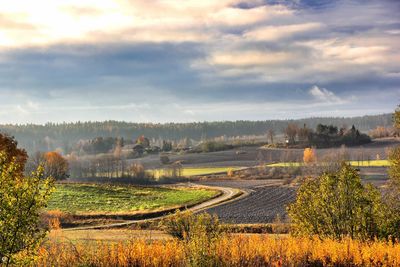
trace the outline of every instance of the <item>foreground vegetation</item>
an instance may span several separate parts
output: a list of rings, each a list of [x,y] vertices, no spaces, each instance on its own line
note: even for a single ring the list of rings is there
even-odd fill
[[[146,211],[151,211],[174,208],[186,205],[189,205],[204,201],[218,194],[218,191],[195,188],[189,188],[145,187],[91,184],[57,184],[56,189],[49,201],[47,210],[58,210],[69,213],[78,214],[91,214],[108,213],[127,214]]]
[[[112,243],[99,243],[88,246],[84,243],[73,244],[69,243],[60,243],[54,240],[49,242],[40,249],[37,266],[308,266],[312,265],[317,266],[323,265],[327,266],[400,266],[400,244],[382,241],[365,242],[349,239],[338,241],[327,239],[322,240],[318,237],[310,238],[300,238],[265,235],[229,235],[221,238],[212,245],[199,239],[188,242],[182,240],[160,241],[132,240],[128,242]]]

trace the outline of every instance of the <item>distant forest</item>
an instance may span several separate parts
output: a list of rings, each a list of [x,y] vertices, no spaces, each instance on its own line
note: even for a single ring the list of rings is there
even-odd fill
[[[256,136],[265,135],[269,129],[273,129],[276,134],[282,134],[289,123],[293,123],[299,126],[307,125],[307,127],[314,128],[319,124],[334,125],[340,127],[344,125],[350,127],[353,125],[361,131],[366,132],[379,126],[390,127],[393,123],[392,114],[383,114],[358,117],[345,118],[335,117],[321,117],[292,120],[241,121],[200,122],[186,123],[134,123],[114,121],[96,122],[54,123],[50,123],[43,125],[25,124],[27,125],[0,125],[0,132],[9,134],[15,137],[21,147],[25,148],[28,152],[52,150],[59,148],[64,151],[68,151],[71,146],[82,140],[92,139],[96,137],[120,137],[126,140],[133,140],[142,135],[154,140],[179,140],[185,138],[189,138],[195,140],[203,140],[210,139],[222,136],[230,137],[241,136]]]

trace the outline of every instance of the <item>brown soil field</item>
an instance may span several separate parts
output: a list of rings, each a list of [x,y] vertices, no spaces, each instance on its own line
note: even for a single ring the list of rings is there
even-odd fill
[[[283,222],[287,220],[287,216],[285,208],[287,204],[295,200],[296,188],[282,185],[281,181],[277,180],[243,180],[231,181],[227,180],[225,181],[204,181],[200,183],[207,185],[233,187],[241,189],[248,192],[248,196],[232,202],[208,209],[207,212],[218,216],[222,222],[227,223],[241,224],[270,223],[275,222],[278,214]]]
[[[255,166],[261,162],[266,163],[289,161],[302,161],[303,155],[303,149],[262,149],[258,147],[243,147],[230,150],[216,152],[202,153],[189,153],[183,154],[171,153],[169,156],[171,162],[180,161],[184,167],[201,167],[205,166],[212,167],[229,167],[233,166],[244,167]],[[400,145],[400,139],[390,138],[384,138],[382,139],[376,139],[371,143],[363,146],[347,147],[346,150],[350,157],[350,160],[362,160],[360,158],[374,160],[378,154],[380,159],[386,159],[388,152],[392,147]],[[131,160],[133,162],[140,162],[147,169],[153,169],[164,168],[160,162],[159,155],[150,155],[139,159]],[[341,148],[330,148],[328,149],[317,149],[317,157],[322,158],[326,155],[339,150]]]

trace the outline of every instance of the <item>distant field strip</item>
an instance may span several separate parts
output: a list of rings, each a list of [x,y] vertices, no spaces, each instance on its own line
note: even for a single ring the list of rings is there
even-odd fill
[[[202,189],[198,188],[176,188],[154,187],[145,187],[87,184],[57,184],[56,189],[49,202],[47,210],[58,210],[75,214],[133,214],[137,212],[141,212],[161,210],[199,203],[216,196],[219,192],[215,190]]]
[[[357,167],[386,167],[390,166],[390,162],[387,160],[373,160],[369,161],[350,161],[346,163],[348,163],[352,166]],[[278,163],[270,164],[266,165],[269,167],[297,167],[304,166],[304,163],[296,162],[282,162]]]
[[[190,168],[182,168],[181,173],[182,176],[187,177],[194,176],[207,175],[221,173],[226,173],[231,170],[234,171],[242,169],[244,167],[203,167],[195,168],[197,167],[192,168],[188,167]],[[168,176],[170,170],[166,169],[157,169],[153,170],[149,170],[149,172],[153,174],[156,177]]]

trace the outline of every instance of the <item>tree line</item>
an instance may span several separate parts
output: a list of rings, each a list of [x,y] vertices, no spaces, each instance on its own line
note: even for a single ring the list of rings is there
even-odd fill
[[[305,123],[303,127],[299,127],[295,124],[289,124],[285,130],[286,141],[287,145],[294,147],[296,146],[305,147],[313,146],[321,148],[326,147],[335,147],[343,145],[349,146],[360,145],[365,144],[371,142],[371,138],[366,134],[360,132],[354,125],[350,128],[347,128],[347,126],[343,126],[339,128],[331,124],[330,125],[318,124],[315,130],[307,127]]]
[[[318,124],[332,124],[339,127],[343,125],[353,125],[361,131],[368,131],[379,126],[387,127],[392,125],[392,114],[383,114],[379,115],[346,118],[340,117],[310,118],[295,120],[235,121],[204,122],[182,123],[134,123],[114,121],[96,122],[54,123],[48,123],[44,125],[27,124],[25,125],[0,125],[0,132],[7,133],[17,139],[22,147],[30,152],[41,151],[51,151],[58,148],[67,151],[78,142],[81,140],[89,140],[98,137],[124,138],[126,140],[132,140],[138,136],[143,135],[150,139],[171,140],[169,141],[187,138],[195,140],[204,140],[221,136],[236,136],[265,135],[269,130],[273,130],[275,134],[282,134],[289,124],[306,125],[311,128],[316,128]]]

